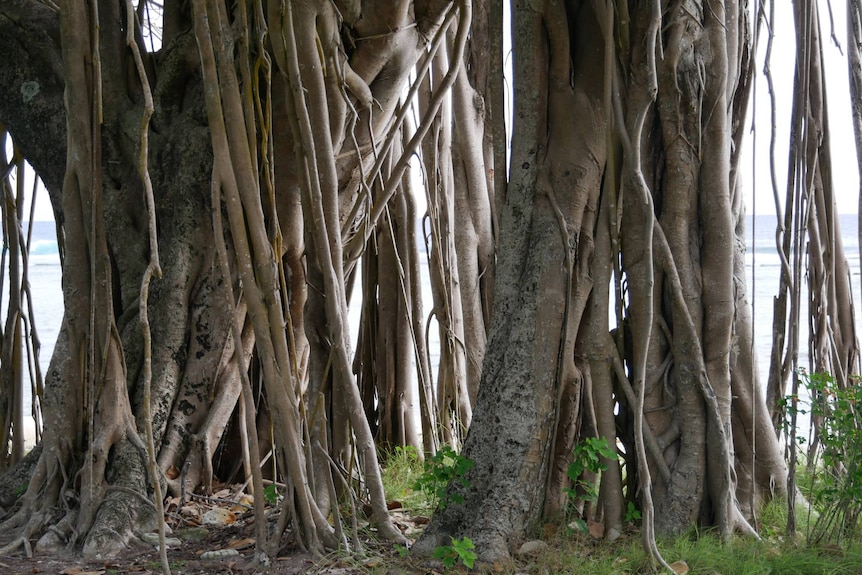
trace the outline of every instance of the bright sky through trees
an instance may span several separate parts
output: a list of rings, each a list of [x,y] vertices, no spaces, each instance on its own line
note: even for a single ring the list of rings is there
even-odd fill
[[[856,214],[858,201],[858,177],[851,114],[846,51],[846,5],[841,2],[831,2],[834,25],[830,31],[830,2],[822,0],[818,4],[824,48],[825,73],[828,84],[827,99],[836,198],[839,213]],[[754,106],[749,108],[748,127],[744,144],[743,185],[748,214],[767,215],[775,212],[769,166],[770,126],[770,98],[767,81],[763,73],[769,30],[763,27],[758,46]],[[776,2],[771,70],[775,86],[776,126],[776,140],[775,165],[778,196],[783,203],[786,192],[788,149],[794,68],[795,38],[792,4],[789,0]],[[756,146],[756,161],[752,162],[752,152]],[[753,112],[755,132],[751,130]],[[836,38],[842,47],[835,45]],[[756,204],[754,200],[752,193],[756,193]]]
[[[824,38],[830,36],[832,32],[841,44],[841,49],[831,40],[824,52],[826,74],[830,88],[827,93],[830,118],[831,140],[837,185],[841,186],[836,192],[839,213],[856,213],[858,201],[858,175],[856,171],[855,148],[850,113],[850,101],[846,55],[843,51],[846,40],[846,6],[842,3],[832,3],[831,7],[834,24],[833,30],[829,30],[829,1],[821,0],[819,7]],[[749,109],[748,127],[752,125],[751,113],[755,114],[756,131],[747,130],[744,152],[746,159],[742,176],[748,214],[766,215],[775,212],[768,162],[770,131],[770,98],[763,74],[767,37],[765,28],[761,34],[758,51],[755,105]],[[783,201],[786,183],[789,119],[792,103],[793,60],[795,37],[790,0],[777,4],[774,27],[773,61],[770,66],[776,87],[775,102],[777,119],[775,164],[779,196]],[[40,186],[36,203],[36,221],[53,220],[48,193]],[[756,163],[752,162],[752,150],[757,149]],[[7,155],[11,157],[11,144],[7,142]],[[27,189],[32,190],[32,181],[28,181]],[[752,195],[756,189],[756,204]],[[507,66],[510,71],[510,57]]]

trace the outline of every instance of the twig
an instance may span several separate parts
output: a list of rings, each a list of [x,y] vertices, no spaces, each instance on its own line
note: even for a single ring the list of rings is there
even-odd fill
[[[218,498],[196,494],[194,493],[190,493],[189,496],[193,499],[204,501],[215,504],[227,504],[240,506],[248,510],[253,510],[253,506],[241,502],[228,499]]]

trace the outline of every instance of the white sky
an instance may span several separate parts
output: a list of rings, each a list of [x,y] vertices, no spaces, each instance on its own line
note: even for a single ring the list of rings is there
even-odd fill
[[[818,0],[826,75],[828,83],[827,96],[834,189],[839,213],[856,214],[858,205],[859,191],[855,144],[852,124],[846,51],[843,55],[832,41],[827,0]],[[764,28],[758,49],[754,106],[748,110],[755,113],[755,135],[748,133],[743,150],[742,178],[748,214],[773,214],[775,210],[769,167],[770,103],[767,82],[762,72],[767,39]],[[785,196],[788,166],[788,144],[795,58],[795,37],[792,0],[775,0],[774,41],[771,68],[775,89],[775,100],[777,119],[775,165],[779,196],[783,202]],[[845,2],[832,2],[835,34],[844,50],[847,42],[846,13]],[[751,159],[756,142],[756,161]],[[750,116],[747,123],[749,131],[752,124]]]
[[[824,55],[829,86],[827,96],[831,135],[835,189],[839,213],[856,213],[859,193],[856,153],[852,126],[846,54],[842,54],[830,39],[830,29],[827,0],[819,0],[822,35],[824,39]],[[769,169],[770,105],[766,82],[762,74],[766,42],[764,33],[758,50],[757,73],[754,103],[749,112],[756,114],[756,140],[749,131],[744,143],[742,175],[748,213],[767,214],[775,211]],[[776,170],[780,199],[785,195],[787,164],[787,145],[792,94],[795,42],[791,0],[776,0],[774,28],[775,36],[771,69],[776,87],[777,129]],[[842,2],[833,2],[832,7],[836,34],[843,47],[846,43],[846,5]],[[37,194],[36,220],[52,220],[53,216],[47,192],[42,188]],[[32,175],[28,174],[27,190],[32,189]],[[756,141],[756,162],[751,156]],[[756,204],[752,195],[756,190]],[[750,130],[750,118],[746,124]],[[29,214],[29,205],[24,209]]]
[[[47,191],[40,181],[36,191],[36,206],[34,216],[34,221],[53,221],[53,212]],[[27,163],[24,174],[25,204],[23,210],[25,221],[29,220],[29,216],[31,208],[32,194],[34,186],[34,172]],[[13,149],[11,138],[7,138],[6,143],[6,159],[11,162],[13,158]],[[14,180],[17,174],[13,174],[13,185],[15,185]]]

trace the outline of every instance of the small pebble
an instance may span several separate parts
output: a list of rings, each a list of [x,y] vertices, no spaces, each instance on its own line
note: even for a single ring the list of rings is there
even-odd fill
[[[235,549],[223,549],[205,552],[201,555],[201,559],[221,559],[229,557],[238,556],[239,552]]]
[[[209,530],[202,527],[192,527],[188,528],[182,529],[177,532],[177,536],[181,539],[187,541],[192,541],[197,542],[205,540],[209,535]]]
[[[226,525],[235,522],[236,518],[232,512],[226,509],[220,508],[215,508],[205,512],[201,518],[201,522],[208,525]]]
[[[156,547],[160,545],[158,533],[145,533],[141,535],[141,539],[145,542]],[[165,537],[165,545],[168,547],[178,547],[182,545],[182,543],[180,539],[173,537]]]
[[[518,555],[522,557],[527,556],[536,556],[548,549],[548,545],[542,541],[538,540],[535,540],[526,542],[519,548]]]

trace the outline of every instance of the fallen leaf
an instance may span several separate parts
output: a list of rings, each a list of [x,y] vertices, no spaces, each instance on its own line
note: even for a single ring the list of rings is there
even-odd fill
[[[229,548],[238,550],[243,549],[254,546],[256,541],[254,538],[246,538],[242,539],[237,539],[231,540],[228,544]]]
[[[180,469],[175,466],[171,465],[165,472],[166,477],[171,480],[178,478],[180,474]]]
[[[236,521],[236,517],[233,513],[226,509],[220,508],[215,508],[206,512],[201,518],[202,523],[209,525],[225,525],[233,523]]]
[[[186,505],[179,509],[181,515],[185,517],[199,517],[201,514],[201,510],[199,506],[193,505]]]
[[[686,562],[682,560],[670,564],[670,568],[678,575],[684,575],[689,572],[689,568]]]
[[[382,563],[382,558],[373,556],[362,562],[363,566],[370,568],[374,568],[380,566]]]
[[[89,571],[85,571],[83,567],[70,567],[60,572],[60,575],[104,575],[106,570]]]
[[[238,499],[236,503],[230,507],[230,511],[242,513],[250,510],[253,506],[254,501],[252,496],[246,494],[242,494]]]
[[[410,528],[410,526],[402,521],[397,521],[393,517],[392,522],[400,531],[405,532]]]

